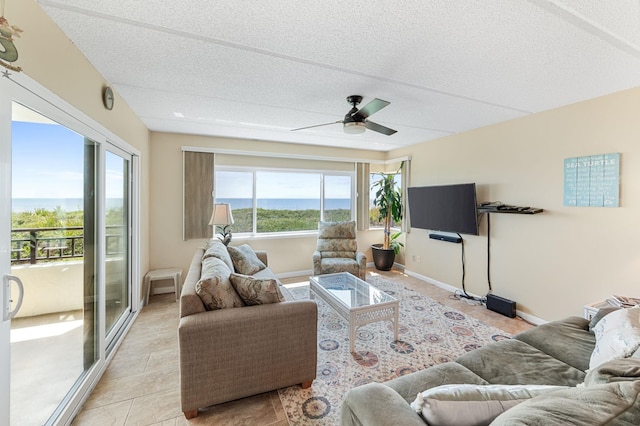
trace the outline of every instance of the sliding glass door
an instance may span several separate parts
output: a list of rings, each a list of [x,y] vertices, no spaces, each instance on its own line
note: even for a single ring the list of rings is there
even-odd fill
[[[11,275],[20,279],[24,288],[23,303],[11,321],[11,425],[45,424],[75,385],[95,363],[97,357],[96,342],[97,319],[96,264],[95,225],[96,221],[95,194],[97,154],[96,143],[39,113],[14,102],[12,106],[12,184]]]
[[[133,247],[132,191],[137,163],[134,155],[115,145],[95,129],[73,118],[72,114],[46,101],[45,97],[4,78],[0,80],[0,229],[0,275],[2,279],[0,331],[0,425],[21,425],[68,424],[79,406],[86,398],[133,318],[137,305],[132,295],[139,291],[133,278],[137,271],[133,257],[138,247]]]
[[[105,230],[105,295],[105,327],[107,334],[107,345],[109,349],[119,331],[131,312],[130,263],[130,240],[129,235],[130,211],[129,207],[131,156],[122,151],[111,147],[106,151],[105,166]]]

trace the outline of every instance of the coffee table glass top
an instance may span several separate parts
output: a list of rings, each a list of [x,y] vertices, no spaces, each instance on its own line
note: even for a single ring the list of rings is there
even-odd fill
[[[395,301],[397,300],[381,290],[374,287],[349,273],[343,272],[341,273],[327,274],[310,277],[316,285],[320,286],[329,293],[337,300],[349,309],[360,308]]]

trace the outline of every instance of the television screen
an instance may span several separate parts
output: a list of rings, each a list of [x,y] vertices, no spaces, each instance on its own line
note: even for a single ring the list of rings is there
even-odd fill
[[[475,182],[474,183],[459,184],[435,186],[413,187],[408,187],[408,201],[411,227],[436,231],[478,235],[478,219]]]

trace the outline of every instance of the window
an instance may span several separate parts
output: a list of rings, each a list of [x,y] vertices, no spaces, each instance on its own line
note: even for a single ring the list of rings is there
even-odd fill
[[[317,225],[319,220],[334,221],[352,220],[353,214],[353,173],[342,172],[263,170],[217,167],[215,173],[215,203],[230,203],[235,221],[231,232],[258,234],[310,231],[317,230]]]
[[[252,172],[220,171],[216,171],[215,176],[215,203],[226,203],[230,204],[234,220],[232,231],[238,233],[253,232],[254,215],[253,214],[253,194],[254,178]]]
[[[328,221],[348,221],[352,219],[351,198],[351,189],[352,177],[341,175],[325,175],[324,180],[324,215],[323,220]]]
[[[375,198],[376,194],[376,188],[371,188],[375,183],[381,180],[382,176],[379,172],[372,172],[369,176],[370,185],[369,186],[369,227],[384,227],[384,219],[379,220],[379,209],[375,207],[373,202]],[[402,193],[402,178],[401,173],[394,173],[393,175],[394,182],[396,189]],[[402,224],[393,222],[391,227],[398,227]]]

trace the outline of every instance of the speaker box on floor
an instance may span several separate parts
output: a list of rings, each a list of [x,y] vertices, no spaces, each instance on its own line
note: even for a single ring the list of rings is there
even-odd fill
[[[491,294],[487,295],[486,305],[487,309],[494,311],[508,317],[513,318],[516,316],[516,302],[502,297]]]

